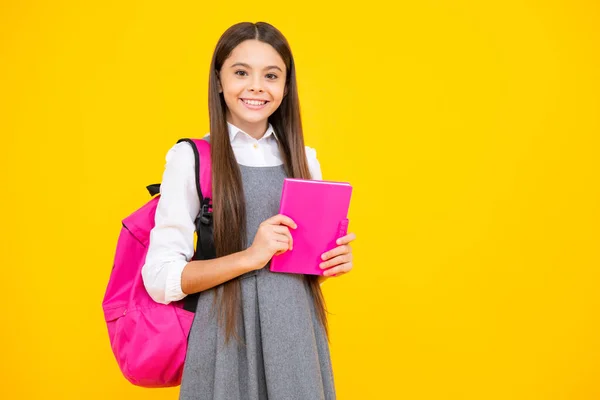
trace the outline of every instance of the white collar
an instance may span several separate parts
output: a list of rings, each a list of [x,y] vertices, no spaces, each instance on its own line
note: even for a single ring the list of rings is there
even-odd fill
[[[238,135],[241,134],[245,135],[248,139],[257,140],[236,126],[228,122],[227,121],[230,142],[233,142]],[[263,136],[259,140],[265,139],[272,135],[276,139],[278,139],[273,127],[269,122],[267,130]]]

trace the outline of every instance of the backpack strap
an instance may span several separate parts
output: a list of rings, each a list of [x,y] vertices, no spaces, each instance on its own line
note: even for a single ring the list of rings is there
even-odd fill
[[[194,152],[196,169],[195,168],[196,178],[196,183],[197,191],[201,202],[201,204],[205,197],[212,198],[211,171],[211,164],[210,145],[207,140],[197,139],[191,139],[186,138],[177,140],[177,143],[186,142],[190,144]]]
[[[156,196],[154,195],[160,194],[160,184],[151,184],[146,187],[149,192],[151,196]]]
[[[192,260],[203,260],[216,258],[216,251],[214,245],[212,211],[212,175],[210,145],[208,141],[201,139],[180,139],[177,143],[185,141],[189,143],[194,151],[195,159],[196,185],[200,203],[200,212],[195,222],[198,239],[194,255]],[[197,311],[196,310],[199,293],[187,295],[184,301],[184,309],[193,312]]]
[[[199,185],[199,196],[201,203],[201,208],[196,225],[200,246],[197,247],[196,254],[196,259],[212,259],[216,257],[216,252],[214,246],[213,234],[212,205],[212,175],[210,145],[206,140],[192,139],[198,152],[198,156],[196,164],[198,173],[197,182]]]

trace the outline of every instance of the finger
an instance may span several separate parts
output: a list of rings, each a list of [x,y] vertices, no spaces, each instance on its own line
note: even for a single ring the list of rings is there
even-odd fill
[[[346,274],[347,273],[349,272],[340,272],[342,273],[338,273],[330,276],[331,277],[338,277]]]
[[[266,220],[265,222],[272,225],[284,225],[289,227],[293,229],[296,229],[297,227],[296,223],[290,218],[286,216],[281,214],[278,214]]]
[[[273,237],[274,240],[279,243],[284,243],[288,246],[287,247],[288,250],[292,250],[293,246],[293,242],[291,238],[291,235],[281,234],[275,234]]]
[[[320,263],[320,268],[323,269],[331,268],[341,264],[347,263],[352,261],[352,256],[349,254],[345,254],[343,255],[337,256],[325,262]]]
[[[333,258],[333,257],[345,254],[350,254],[352,250],[350,246],[351,245],[343,245],[335,248],[327,252],[323,253],[321,257],[323,261]]]
[[[336,240],[336,244],[341,245],[347,244],[355,240],[356,239],[356,235],[354,233],[350,233]]]
[[[272,237],[271,238],[276,241],[276,242],[281,243],[289,244],[289,238],[288,236],[284,234],[274,233]]]
[[[329,269],[325,271],[324,271],[323,275],[326,276],[332,276],[336,275],[339,276],[340,274],[344,274],[350,271],[353,267],[351,262],[348,262]]]
[[[275,250],[276,250],[274,255],[279,255],[284,253],[289,250],[289,246],[287,242],[283,241],[276,241],[275,244]]]
[[[277,233],[278,234],[283,234],[291,237],[290,229],[286,226],[280,225],[277,225],[273,226],[273,231]]]
[[[290,250],[292,250],[293,246],[293,238],[287,226],[286,226],[279,225],[274,227],[274,232],[276,232],[278,234],[282,234],[288,237],[290,245]]]

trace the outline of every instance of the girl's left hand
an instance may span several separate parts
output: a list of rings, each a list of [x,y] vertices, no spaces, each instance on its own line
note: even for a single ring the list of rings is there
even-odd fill
[[[350,243],[356,239],[356,235],[354,233],[350,233],[336,241],[337,247],[323,254],[322,257],[323,262],[319,265],[323,269],[327,269],[323,272],[325,277],[333,276],[338,277],[351,271],[353,266],[352,263],[352,250]]]

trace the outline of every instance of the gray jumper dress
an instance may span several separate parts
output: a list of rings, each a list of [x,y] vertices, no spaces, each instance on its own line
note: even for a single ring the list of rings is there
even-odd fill
[[[232,337],[226,346],[224,331],[217,322],[217,316],[213,309],[213,296],[218,287],[201,292],[191,330],[180,390],[180,400],[331,400],[336,398],[329,348],[325,332],[317,317],[309,286],[303,275],[271,272],[268,265],[259,270],[249,272],[237,278],[241,280],[241,306],[239,312],[238,335],[243,341],[242,345]],[[278,213],[283,181],[286,176],[283,166],[269,167],[251,167],[240,165],[247,212],[247,246],[251,244],[261,222]]]

